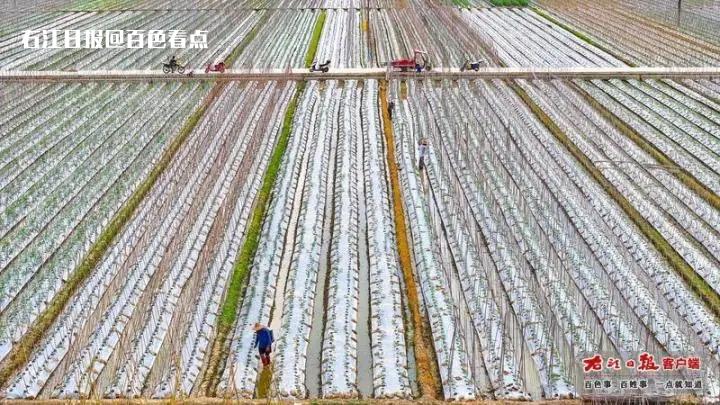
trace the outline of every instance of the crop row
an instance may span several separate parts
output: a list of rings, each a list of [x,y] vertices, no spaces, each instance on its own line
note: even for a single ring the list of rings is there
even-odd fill
[[[411,110],[408,104],[400,103],[398,117],[394,119],[398,154],[398,158],[406,212],[411,238],[414,266],[418,279],[423,303],[428,316],[441,379],[443,384],[443,396],[448,399],[474,399],[476,389],[469,373],[468,357],[463,341],[456,332],[452,298],[447,288],[442,259],[436,254],[438,249],[435,243],[429,219],[426,213],[426,202],[423,198],[423,187],[421,179],[416,168],[417,160],[412,151],[414,142],[409,139],[415,138],[410,133],[426,130],[424,122],[413,120],[418,112]],[[420,128],[411,128],[416,122]]]
[[[673,169],[661,165],[637,145],[624,137],[620,132],[593,110],[570,88],[557,83],[553,86],[542,82],[521,83],[536,103],[541,107],[567,137],[593,164],[602,174],[666,241],[693,270],[713,289],[717,292],[718,250],[718,211],[667,171]],[[680,152],[688,152],[687,145],[694,141],[712,149],[718,124],[708,100],[685,98],[686,89],[668,82],[629,82],[612,81],[606,86],[594,82],[604,89],[614,86],[629,92],[632,97],[642,97],[644,106],[634,110],[640,117],[649,110],[657,113],[645,122],[655,126],[660,116],[674,122],[682,139],[665,152],[668,156],[675,157]],[[679,353],[691,345],[693,351],[714,359],[718,352],[717,319],[703,306],[678,274],[665,263],[662,277],[644,267],[646,274],[656,280],[655,288],[660,288],[667,297],[673,292],[670,302],[680,316],[675,320],[680,331],[690,327],[696,334],[685,335],[686,343],[677,342],[666,329],[662,336],[655,334],[657,340],[664,345],[669,353]],[[708,393],[717,395],[717,368],[711,367]],[[692,157],[712,165],[712,154],[699,156],[689,152]],[[680,116],[696,125],[684,124]],[[630,123],[634,117],[624,116]],[[635,253],[637,261],[644,260]],[[705,108],[703,114],[696,111]],[[700,127],[709,133],[703,134]],[[581,83],[588,90],[589,85]]]
[[[286,10],[280,9],[267,12],[271,13],[254,38],[243,51],[234,66],[238,68],[255,69],[304,67],[307,53],[316,19],[320,13],[313,9],[295,10]]]
[[[229,85],[185,143],[175,159],[94,270],[82,289],[74,296],[35,350],[30,360],[11,382],[7,395],[14,398],[56,397],[60,398],[166,396],[191,393],[199,380],[214,332],[221,299],[240,244],[244,237],[246,223],[275,139],[267,134],[278,134],[284,110],[294,90],[294,85],[250,83],[243,86],[234,83]]]
[[[16,9],[5,9],[0,4],[0,38],[7,36],[16,31],[26,29],[34,24],[37,25],[53,20],[62,14],[62,12],[43,12],[41,7],[35,8],[30,7],[26,8],[19,7]]]
[[[469,28],[457,10],[452,8],[440,8],[414,7],[408,8],[370,10],[368,14],[370,35],[369,43],[371,48],[371,62],[377,66],[383,66],[395,59],[411,57],[414,49],[427,51],[433,67],[459,67],[468,59],[473,61],[482,60],[489,64],[491,59],[487,52],[492,41],[485,35]]]
[[[633,11],[631,7],[615,0],[590,1],[582,0],[539,0],[539,5],[548,10],[555,16],[599,40],[606,48],[611,49],[619,56],[635,65],[666,66],[716,66],[720,61],[720,46],[678,31],[672,27],[658,23]]]
[[[78,11],[118,11],[134,9],[139,10],[214,9],[313,9],[405,8],[415,6],[448,7],[452,6],[473,7],[485,7],[490,5],[490,1],[482,0],[186,0],[182,4],[169,0],[114,0],[110,2],[106,0],[33,0],[28,2],[12,5],[6,5],[5,9],[15,11],[21,10],[46,11],[70,9]]]
[[[415,263],[423,283],[423,294],[431,294],[434,286],[437,291],[430,301],[444,305],[450,298],[455,319],[449,318],[455,330],[444,335],[434,329],[437,339],[447,340],[454,333],[463,338],[450,343],[450,353],[441,353],[447,359],[457,356],[450,362],[456,367],[463,367],[461,360],[468,361],[467,368],[450,370],[446,360],[441,368],[445,382],[445,398],[460,398],[473,395],[474,388],[482,395],[508,399],[526,399],[523,367],[514,353],[523,349],[513,344],[511,337],[520,333],[520,326],[506,315],[512,311],[508,299],[494,300],[495,291],[501,291],[499,280],[486,278],[483,273],[490,258],[484,244],[479,244],[474,240],[479,233],[470,233],[464,224],[469,220],[459,209],[460,205],[443,190],[436,199],[432,188],[428,188],[422,172],[416,169],[417,159],[414,146],[418,137],[433,131],[434,121],[433,111],[417,103],[403,103],[401,113],[396,121],[396,131],[402,165],[403,190],[406,198],[410,221],[414,241]],[[429,167],[428,172],[433,188],[439,179],[434,169]],[[463,381],[466,386],[453,386],[453,379]],[[437,341],[439,347],[447,350],[447,341]],[[476,387],[467,388],[468,378],[472,378]],[[454,262],[458,273],[449,265]],[[445,222],[450,217],[453,223]],[[486,361],[475,361],[480,358]]]
[[[186,0],[181,4],[168,0],[115,0],[109,3],[105,0],[87,0],[79,4],[72,5],[73,10],[86,11],[102,11],[136,9],[156,10],[161,9],[178,9],[182,8],[193,9],[312,9],[342,9],[366,7],[388,7],[394,4],[397,0]]]
[[[431,324],[436,348],[444,348],[448,353],[437,353],[446,398],[462,398],[475,390],[483,375],[474,375],[471,381],[467,372],[468,353],[458,337],[463,334],[474,334],[495,351],[488,353],[485,361],[492,393],[499,397],[523,397],[526,391],[537,391],[537,388],[526,389],[522,384],[524,372],[517,367],[519,358],[527,352],[531,353],[542,376],[543,390],[548,397],[555,395],[566,396],[574,392],[565,379],[564,367],[557,352],[563,346],[559,343],[553,348],[550,322],[542,319],[550,312],[546,303],[538,302],[538,297],[527,293],[539,288],[523,274],[532,274],[528,269],[520,271],[523,261],[508,254],[513,242],[510,230],[488,234],[489,230],[499,227],[488,207],[482,205],[486,199],[475,200],[480,183],[468,182],[464,186],[474,188],[454,196],[440,184],[446,181],[442,176],[453,176],[453,168],[438,162],[452,163],[441,157],[443,141],[437,131],[444,134],[453,127],[452,112],[457,112],[452,106],[438,105],[436,95],[410,85],[407,115],[399,126],[405,144],[402,148],[412,157],[415,142],[426,135],[432,145],[428,168],[429,183],[413,166],[406,166],[403,171],[406,195],[415,195],[415,216],[418,230],[413,230],[413,238],[417,243],[427,238],[427,246],[415,245],[416,257],[421,251],[426,257],[415,259]],[[467,300],[471,302],[480,301],[486,318],[477,317],[471,330],[455,331],[458,321],[453,303],[452,267],[444,269],[460,256],[457,249],[453,252],[453,246],[468,246],[460,235],[477,235],[484,235],[487,245],[470,243],[466,253],[477,255],[487,249],[496,254],[506,253],[502,256],[494,256],[498,266],[497,273],[489,277],[480,270],[474,269],[473,274],[461,274],[458,278]],[[439,200],[436,215],[445,216],[452,209],[449,205],[456,200],[460,210],[474,208],[483,220],[468,222],[468,213],[457,223],[442,222],[447,228],[455,230],[462,223],[476,226],[460,232],[448,232],[448,237],[433,232],[425,207],[432,207],[434,199]],[[524,330],[527,348],[508,341],[509,336],[518,336],[498,318],[497,308],[509,309],[517,315],[517,330]],[[474,286],[492,283],[502,288],[498,291],[493,290],[494,299],[490,299]],[[432,245],[432,239],[441,240],[454,237],[446,242],[450,248],[445,253]],[[501,323],[490,335],[484,330],[480,320]],[[481,256],[469,257],[465,260],[479,262]],[[404,159],[416,165],[417,157]],[[501,350],[506,345],[514,350]],[[452,385],[460,380],[460,387]],[[462,189],[455,186],[455,193]],[[424,266],[417,265],[422,259]],[[422,195],[425,190],[431,194]],[[562,376],[559,380],[552,376]]]
[[[685,80],[681,83],[695,92],[700,94],[716,102],[716,103],[720,102],[720,80]]]
[[[713,208],[648,155],[604,120],[567,87],[562,85],[548,86],[541,83],[535,88],[528,86],[527,90],[572,140],[600,169],[603,173],[668,241],[693,269],[700,274],[713,289],[720,292],[720,214]],[[720,133],[720,121],[712,122],[718,118],[717,112],[713,115],[711,109],[704,117],[683,107],[690,102],[679,104],[673,97],[683,96],[681,92],[672,93],[672,87],[653,82],[633,82],[628,84],[613,81],[612,85],[635,94],[645,90],[645,106],[651,109],[661,103],[651,104],[650,98],[658,97],[676,109],[666,107],[661,113],[664,118],[686,119],[689,123],[694,118],[709,131],[704,138],[711,143],[718,138],[711,133]],[[692,130],[690,135],[684,132],[683,142],[697,141],[704,133]],[[693,129],[697,128],[677,123],[678,127]],[[676,155],[675,150],[668,150],[668,155]],[[714,142],[716,151],[720,143]],[[662,92],[670,91],[670,97]],[[703,162],[712,163],[709,158]]]
[[[221,388],[231,395],[253,396],[258,374],[258,360],[253,348],[252,325],[257,322],[272,326],[277,338],[272,388],[282,397],[303,398],[310,394],[328,397],[357,397],[361,378],[371,379],[373,397],[406,397],[410,395],[401,300],[401,289],[389,201],[389,195],[377,103],[377,82],[370,81],[361,86],[357,82],[319,84],[310,82],[300,101],[293,125],[293,133],[275,189],[275,195],[268,214],[233,338]],[[359,356],[372,356],[372,370],[358,370]],[[308,392],[306,382],[320,375],[320,393]],[[313,340],[321,343],[321,364],[310,354]],[[370,325],[369,336],[360,335],[358,325],[364,322]],[[369,302],[360,301],[362,285],[369,289]],[[327,278],[327,288],[317,281]],[[367,319],[358,318],[363,311]]]
[[[626,122],[646,139],[667,155],[672,157],[677,164],[694,175],[699,181],[716,193],[720,192],[720,144],[717,139],[720,132],[720,106],[712,97],[712,90],[696,83],[692,86],[697,90],[669,81],[658,82],[654,81],[614,81],[598,81],[583,83],[582,87],[611,111]]]
[[[685,32],[696,35],[705,40],[720,45],[720,34],[717,29],[720,27],[720,6],[717,2],[711,1],[688,2],[681,4],[680,13],[678,13],[678,4],[670,3],[657,0],[641,0],[631,3],[626,3],[632,10],[636,14],[649,17],[663,24],[678,27]]]
[[[578,66],[619,66],[623,64],[612,56],[578,38],[569,32],[555,25],[550,24],[536,13],[530,10],[522,9],[487,9],[463,10],[462,14],[470,27],[483,33],[486,37],[491,38],[493,46],[503,61],[509,66],[530,66],[534,67],[555,66],[571,67]]]
[[[318,47],[316,58],[319,62],[324,62],[330,59],[333,68],[362,67],[367,67],[368,55],[367,37],[361,29],[361,13],[356,10],[328,10],[326,19]]]
[[[6,118],[1,126],[2,184],[0,191],[2,218],[0,242],[0,339],[0,358],[4,358],[65,283],[111,219],[150,171],[204,91],[200,85],[158,84],[98,84],[85,85],[77,84],[34,85],[29,89],[24,85],[18,85],[28,98],[18,97],[19,102],[1,113]],[[152,101],[155,108],[147,109],[148,100]]]
[[[70,12],[59,14],[43,14],[46,18],[28,18],[0,38],[0,70],[89,70],[156,69],[173,54],[191,69],[203,69],[205,64],[224,59],[251,31],[256,24],[263,24],[239,57],[235,67],[260,69],[273,68],[304,67],[306,54],[318,10],[307,8],[297,8],[260,10],[226,9],[106,12],[100,13]],[[475,60],[484,58],[483,47],[479,43],[490,42],[475,30],[467,29],[458,11],[451,8],[439,8],[434,13],[420,7],[396,10],[382,9],[363,10],[355,9],[328,9],[328,20],[324,27],[318,58],[331,60],[334,67],[385,66],[390,60],[412,56],[413,49],[424,49],[430,52],[433,64],[443,66],[458,66],[467,58]],[[59,30],[62,42],[62,30],[109,30],[113,29],[156,30],[186,30],[189,34],[196,30],[208,30],[208,49],[171,49],[169,45],[164,49],[129,49],[125,47],[98,49],[23,49],[22,33],[24,29],[43,30]]]

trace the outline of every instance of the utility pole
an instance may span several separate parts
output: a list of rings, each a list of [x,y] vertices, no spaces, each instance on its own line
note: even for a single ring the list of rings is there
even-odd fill
[[[677,19],[677,23],[678,29],[680,26],[681,18],[682,0],[678,0],[678,6]]]

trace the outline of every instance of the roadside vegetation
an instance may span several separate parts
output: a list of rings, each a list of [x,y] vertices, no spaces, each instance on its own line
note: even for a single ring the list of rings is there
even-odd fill
[[[524,7],[529,5],[529,1],[527,0],[490,0],[490,1],[494,6],[505,7]]]

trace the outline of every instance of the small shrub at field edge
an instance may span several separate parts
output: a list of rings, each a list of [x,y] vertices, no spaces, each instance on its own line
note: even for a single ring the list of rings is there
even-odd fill
[[[528,0],[490,0],[491,3],[495,6],[505,6],[503,7],[512,6],[528,6],[529,2]]]

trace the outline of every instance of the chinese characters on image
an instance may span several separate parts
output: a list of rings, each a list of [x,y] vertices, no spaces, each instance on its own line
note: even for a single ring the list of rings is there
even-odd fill
[[[699,357],[689,356],[671,357],[667,356],[657,357],[645,352],[625,360],[610,356],[604,357],[600,354],[596,354],[582,358],[582,371],[584,375],[584,389],[586,397],[598,394],[602,396],[627,395],[669,396],[689,394],[702,395],[704,386],[704,374],[702,370],[702,362]]]
[[[62,30],[27,30],[22,33],[23,48],[34,49],[111,49],[121,48],[136,49],[142,48],[155,49],[169,48],[173,49],[194,48],[203,49],[207,48],[207,30],[196,30],[190,33],[184,30]]]

